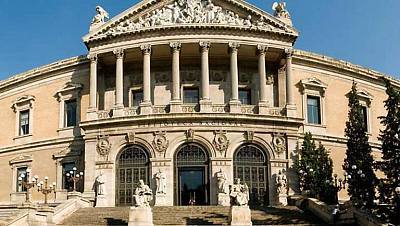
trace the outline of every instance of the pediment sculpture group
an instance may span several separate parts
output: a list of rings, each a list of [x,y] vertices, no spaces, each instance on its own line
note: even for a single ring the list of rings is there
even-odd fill
[[[247,15],[247,17],[243,18],[234,12],[213,4],[212,0],[176,0],[171,4],[167,5],[159,9],[156,9],[148,13],[133,20],[129,18],[107,31],[106,34],[110,34],[138,30],[142,28],[157,26],[176,24],[211,24],[234,25],[238,25],[252,27],[257,27],[263,29],[273,29],[262,16],[256,20],[252,19],[251,15]],[[102,25],[109,16],[105,10],[99,6],[95,7],[97,13],[92,21],[92,25]],[[289,15],[285,8],[284,4],[280,3],[274,7],[275,12],[275,16],[289,18]]]

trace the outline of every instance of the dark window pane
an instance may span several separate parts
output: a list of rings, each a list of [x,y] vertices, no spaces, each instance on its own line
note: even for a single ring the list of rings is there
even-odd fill
[[[21,184],[24,182],[28,182],[27,171],[27,167],[22,167],[17,169],[17,178],[16,191],[19,192],[24,192],[28,190]]]
[[[320,101],[319,97],[308,96],[307,99],[307,115],[308,123],[317,124],[321,124],[320,104]]]
[[[76,126],[76,124],[77,104],[76,100],[70,100],[65,102],[65,126],[67,127],[71,127]]]
[[[368,113],[367,108],[366,106],[362,106],[361,108],[361,112],[363,120],[363,125],[365,129],[366,131],[368,127]]]
[[[239,89],[239,100],[240,100],[242,104],[247,105],[251,105],[251,90],[247,89]]]
[[[196,88],[184,88],[183,93],[183,102],[186,103],[196,103],[196,105],[199,101],[199,90]]]
[[[24,110],[26,111],[21,111],[20,114],[20,135],[24,135],[29,134],[29,110]]]
[[[72,162],[68,163],[63,163],[62,168],[63,166],[63,181],[62,183],[63,187],[61,188],[66,189],[69,191],[73,191],[73,181],[70,179],[71,178],[66,176],[66,173],[68,173],[73,170],[74,166],[75,168],[75,163]]]
[[[135,107],[139,106],[142,101],[143,101],[143,92],[140,90],[136,90],[138,91],[132,91],[132,106]]]

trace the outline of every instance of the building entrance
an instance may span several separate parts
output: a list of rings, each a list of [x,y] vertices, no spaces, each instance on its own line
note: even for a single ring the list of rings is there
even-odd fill
[[[176,181],[175,179],[176,197],[177,197],[176,202],[179,205],[209,205],[209,173],[208,156],[202,147],[196,144],[190,143],[191,144],[186,144],[179,149],[176,155],[175,168]]]

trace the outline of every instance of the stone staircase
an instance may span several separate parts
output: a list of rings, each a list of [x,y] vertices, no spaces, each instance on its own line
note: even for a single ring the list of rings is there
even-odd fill
[[[17,206],[7,205],[0,205],[0,225],[7,225],[7,221],[8,222],[14,219],[17,215],[21,213],[21,210],[16,207]]]
[[[229,225],[228,218],[230,209],[228,207],[214,206],[173,206],[171,207],[153,207],[153,223],[156,225]],[[266,207],[268,208],[252,209],[252,217],[253,225],[327,225],[309,213],[305,213],[296,207],[288,207],[280,208]],[[73,226],[83,225],[88,226],[100,225],[128,225],[129,207],[114,207],[112,208],[82,208],[74,213],[60,224],[58,225]]]

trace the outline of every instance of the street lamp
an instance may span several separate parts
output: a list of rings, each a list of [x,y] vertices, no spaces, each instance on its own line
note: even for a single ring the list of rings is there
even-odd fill
[[[76,192],[76,185],[78,181],[82,178],[83,174],[83,172],[82,171],[78,173],[76,167],[73,167],[72,171],[69,171],[66,175],[69,179],[70,180],[73,182],[73,192]]]
[[[396,198],[396,215],[395,215],[397,219],[395,220],[398,222],[394,222],[397,224],[395,225],[400,225],[400,186],[398,186],[395,188]]]
[[[45,176],[44,181],[41,181],[37,184],[38,188],[38,192],[41,192],[45,197],[44,204],[47,205],[48,205],[47,199],[48,194],[50,194],[52,192],[56,193],[55,192],[56,183],[54,182],[50,185],[48,185],[48,178],[49,177]]]
[[[25,187],[26,191],[26,203],[31,203],[30,198],[30,189],[34,187],[36,183],[38,177],[36,174],[33,178],[32,176],[31,182],[29,181],[30,179],[31,169],[27,169],[26,172],[26,174],[21,174],[19,178],[18,176],[18,181],[19,185],[23,188],[23,191]]]

